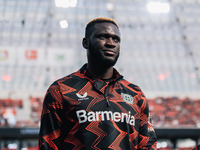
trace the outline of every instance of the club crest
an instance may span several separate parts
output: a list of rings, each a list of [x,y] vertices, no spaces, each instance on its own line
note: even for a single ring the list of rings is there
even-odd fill
[[[133,98],[131,95],[123,93],[121,93],[121,96],[124,101],[125,102],[131,104],[133,104],[134,99]]]

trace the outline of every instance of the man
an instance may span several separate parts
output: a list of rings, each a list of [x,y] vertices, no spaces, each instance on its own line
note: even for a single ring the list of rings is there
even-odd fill
[[[118,25],[111,19],[107,18],[97,18],[88,23],[85,33],[85,37],[82,42],[83,46],[87,51],[87,55],[88,63],[83,66],[80,70],[74,73],[56,81],[50,86],[45,97],[43,108],[39,138],[40,139],[39,144],[40,149],[51,150],[84,150],[117,150],[146,149],[156,149],[157,140],[155,132],[150,121],[148,104],[144,95],[139,87],[126,81],[113,67],[117,61],[120,51],[120,33]]]

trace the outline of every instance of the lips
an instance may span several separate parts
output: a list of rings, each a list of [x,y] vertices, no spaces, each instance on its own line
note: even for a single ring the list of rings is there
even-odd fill
[[[114,56],[115,55],[115,51],[113,50],[103,50],[104,54],[110,56]]]

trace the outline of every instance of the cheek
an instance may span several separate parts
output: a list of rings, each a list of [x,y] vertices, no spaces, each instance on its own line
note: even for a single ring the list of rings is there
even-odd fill
[[[101,41],[97,40],[95,44],[95,45],[99,47],[103,47],[105,43],[105,41],[99,40]]]
[[[119,54],[120,50],[120,46],[119,44],[116,48],[116,49],[118,52]]]
[[[103,48],[104,43],[99,41],[94,41],[96,42],[92,42],[90,45],[91,50],[92,49],[99,50]]]

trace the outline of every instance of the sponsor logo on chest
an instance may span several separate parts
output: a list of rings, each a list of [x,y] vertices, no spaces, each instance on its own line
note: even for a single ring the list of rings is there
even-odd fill
[[[121,93],[121,96],[124,101],[125,102],[131,104],[133,104],[134,99],[133,98],[131,95],[123,93]]]
[[[128,124],[135,126],[135,119],[134,115],[132,115],[130,111],[128,113],[124,113],[108,111],[98,111],[94,112],[92,111],[88,112],[85,110],[78,110],[77,112],[76,110],[77,117],[79,121],[79,123],[91,122],[96,121],[109,121],[122,122],[126,122]]]

